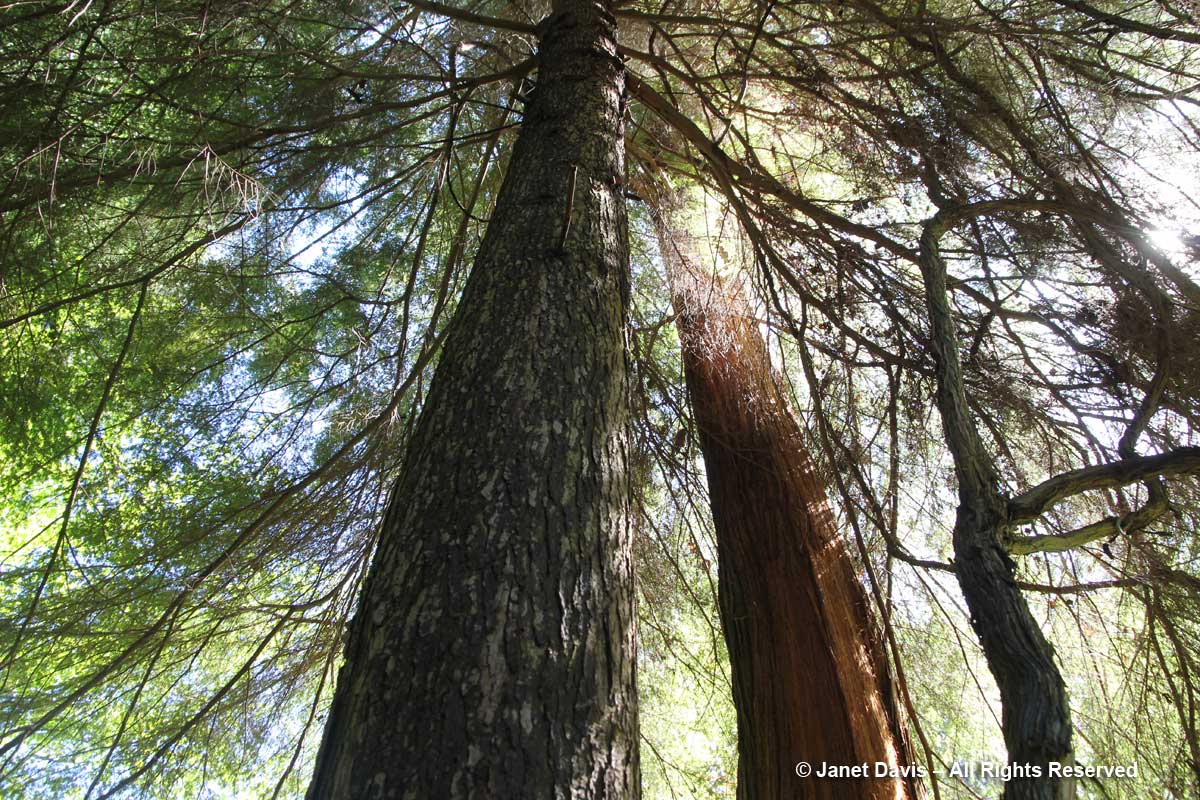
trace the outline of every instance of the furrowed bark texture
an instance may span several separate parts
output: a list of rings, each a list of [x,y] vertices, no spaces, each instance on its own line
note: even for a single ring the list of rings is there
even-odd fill
[[[558,0],[542,27],[538,81],[505,180],[389,505],[348,646],[308,797],[314,800],[396,798],[637,798],[639,791],[632,569],[628,509],[625,325],[628,249],[623,193],[623,68],[616,54],[615,23],[603,4],[583,0]]]
[[[1013,578],[1014,565],[1003,544],[1009,524],[1006,499],[1001,494],[995,468],[974,424],[963,385],[956,331],[949,303],[945,265],[937,244],[946,227],[937,216],[925,228],[920,244],[920,260],[931,327],[931,344],[937,368],[937,400],[948,446],[955,461],[959,500],[953,536],[956,575],[991,672],[999,688],[1002,705],[1002,728],[1010,763],[1041,767],[1040,778],[1020,777],[1005,783],[1005,800],[1071,800],[1075,795],[1074,780],[1049,777],[1049,761],[1073,764],[1072,729],[1068,695],[1050,647]]]
[[[796,775],[797,761],[843,765],[884,762],[893,767],[914,763],[891,692],[882,644],[872,627],[866,598],[837,529],[799,427],[775,380],[768,353],[744,296],[714,276],[703,274],[685,235],[660,222],[658,233],[666,261],[680,330],[689,395],[703,451],[718,544],[720,609],[730,657],[739,737],[738,797],[744,800],[840,798],[894,800],[916,797],[916,786],[907,779],[821,779]]]

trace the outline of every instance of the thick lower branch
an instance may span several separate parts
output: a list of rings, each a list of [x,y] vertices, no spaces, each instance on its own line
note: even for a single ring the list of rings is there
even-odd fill
[[[1119,487],[1154,477],[1163,477],[1200,472],[1200,447],[1184,447],[1153,456],[1132,457],[1105,464],[1088,467],[1056,475],[1008,502],[1008,521],[1011,526],[1033,521],[1059,501],[1090,490]]]
[[[1009,550],[1013,555],[1025,555],[1042,552],[1062,552],[1086,545],[1097,541],[1144,528],[1162,515],[1167,509],[1166,497],[1160,497],[1147,503],[1140,508],[1128,514],[1118,517],[1110,517],[1062,534],[1052,534],[1015,538],[1010,541]]]

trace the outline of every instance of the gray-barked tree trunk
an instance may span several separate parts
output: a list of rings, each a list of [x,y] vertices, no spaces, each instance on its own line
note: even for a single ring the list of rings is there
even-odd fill
[[[623,191],[623,66],[616,53],[615,24],[605,2],[555,0],[553,14],[541,26],[538,80],[496,205],[390,502],[350,639],[308,797],[314,800],[392,798],[632,798],[639,794],[632,569],[628,507],[625,323],[628,249]]]
[[[1072,724],[1067,691],[1051,647],[1031,613],[1014,577],[1015,567],[1004,545],[1010,522],[997,471],[974,422],[964,387],[957,335],[949,301],[946,269],[938,243],[962,209],[951,212],[942,211],[925,225],[920,242],[920,263],[930,324],[930,345],[937,368],[937,402],[948,447],[954,459],[959,501],[953,535],[956,574],[989,667],[999,689],[1002,705],[1002,729],[1010,763],[1032,768],[1004,785],[1005,800],[1071,800],[1075,795],[1075,780],[1051,774],[1050,762],[1073,765]]]

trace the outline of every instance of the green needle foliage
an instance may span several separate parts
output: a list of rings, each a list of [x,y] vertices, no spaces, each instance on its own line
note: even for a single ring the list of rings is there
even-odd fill
[[[1177,467],[1075,489],[1002,533],[1033,617],[1052,644],[1071,699],[1080,762],[1140,764],[1139,780],[1079,784],[1088,797],[1196,797],[1200,784],[1197,486],[1189,459],[1200,411],[1197,166],[1200,11],[1186,3],[1064,0],[810,3],[690,1],[617,5],[631,86],[627,126],[634,262],[630,313],[644,769],[647,797],[733,797],[736,768],[734,717],[715,597],[719,568],[661,263],[638,181],[667,179],[707,198],[696,214],[711,265],[746,282],[870,594],[926,765],[1004,758],[999,698],[954,576],[955,447],[942,433],[935,397],[945,364],[937,360],[918,251],[935,214],[965,398],[998,490],[1013,502],[1043,481],[1081,468],[1167,453]],[[534,26],[548,10],[539,3],[91,2],[17,3],[0,8],[0,793],[7,797],[301,797],[308,780],[350,618],[380,518],[536,78]],[[933,786],[945,797],[998,796],[999,786],[944,777]]]
[[[11,7],[4,12],[5,195],[2,449],[3,559],[0,693],[4,698],[3,784],[18,796],[114,796],[154,785],[153,794],[197,797],[225,784],[268,795],[280,787],[294,794],[323,709],[349,608],[399,451],[442,332],[496,179],[511,87],[483,79],[464,89],[442,76],[446,25],[407,18],[376,29],[391,12],[364,4],[330,14],[317,6],[107,6],[82,9]]]

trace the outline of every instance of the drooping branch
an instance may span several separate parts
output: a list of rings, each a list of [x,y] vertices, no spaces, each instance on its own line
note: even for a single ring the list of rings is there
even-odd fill
[[[414,8],[436,14],[447,18],[500,30],[505,30],[532,35],[536,32],[536,26],[527,23],[479,14],[463,9],[429,0],[406,0],[406,4]]]
[[[783,185],[766,173],[751,170],[731,158],[688,117],[673,104],[636,76],[631,73],[626,83],[630,94],[642,102],[703,156],[725,188],[731,192],[735,186],[761,191],[787,204],[796,211],[817,222],[828,225],[844,233],[875,243],[886,250],[909,260],[915,260],[915,254],[908,248],[882,233],[876,228],[856,223],[825,208]]]

